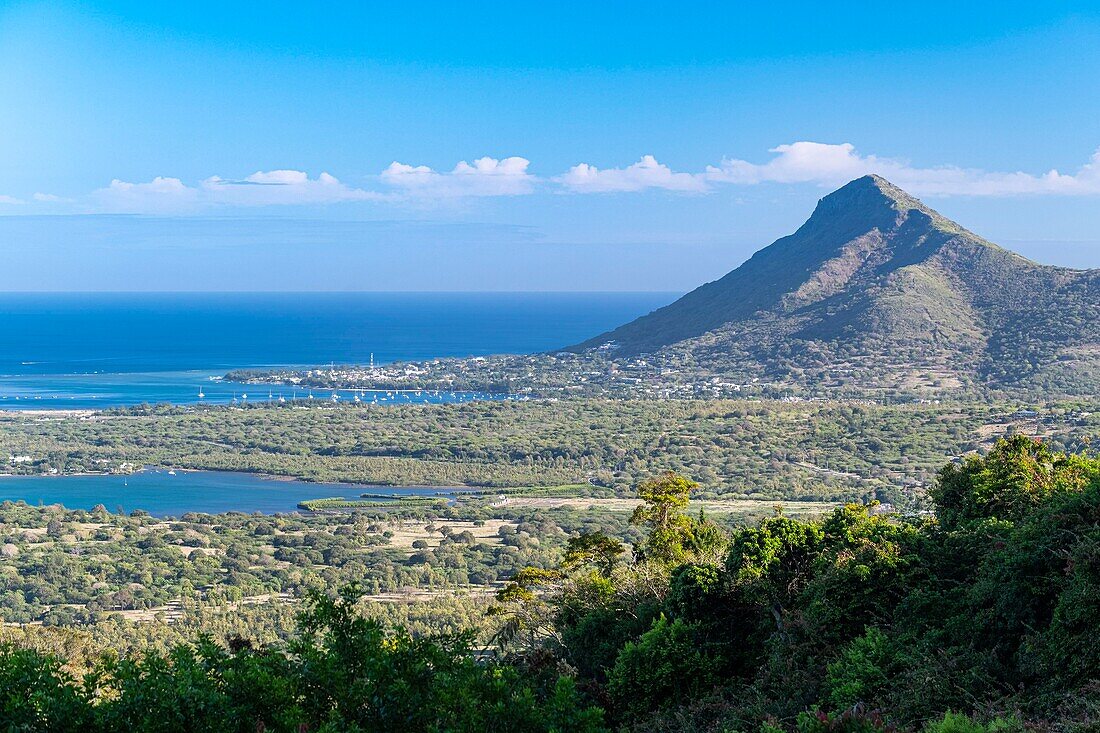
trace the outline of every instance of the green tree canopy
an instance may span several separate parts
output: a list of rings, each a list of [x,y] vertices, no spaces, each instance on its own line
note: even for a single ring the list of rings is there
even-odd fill
[[[688,556],[686,546],[692,533],[693,521],[684,511],[688,505],[690,492],[699,487],[697,483],[685,477],[670,471],[638,483],[636,490],[643,503],[634,510],[630,523],[649,528],[649,534],[638,554],[648,560],[671,565],[681,562]]]
[[[931,492],[941,524],[949,529],[971,521],[989,519],[1016,520],[1054,494],[1067,491],[1079,491],[1091,480],[1098,476],[1097,464],[1083,457],[1054,452],[1039,440],[1022,435],[999,440],[991,452],[984,457],[970,456],[960,463],[949,463],[940,471],[938,483]]]

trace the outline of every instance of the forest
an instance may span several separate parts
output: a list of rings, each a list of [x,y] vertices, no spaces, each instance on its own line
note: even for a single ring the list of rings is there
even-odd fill
[[[939,464],[970,451],[988,449],[996,438],[1018,432],[1041,436],[1059,450],[1082,451],[1100,426],[1100,411],[1090,401],[1038,404],[964,402],[885,404],[864,401],[644,400],[571,399],[467,403],[462,405],[251,405],[246,408],[149,406],[102,412],[87,416],[0,415],[0,455],[29,456],[29,462],[9,465],[8,471],[25,474],[101,472],[151,465],[258,472],[313,480],[402,485],[521,487],[593,483],[628,496],[637,478],[669,469],[701,482],[703,494],[777,500],[881,501],[920,509]]]
[[[517,564],[486,609],[494,632],[483,644],[463,632],[417,632],[364,611],[361,586],[306,591],[294,634],[264,644],[240,635],[222,640],[209,635],[158,650],[130,653],[107,650],[76,667],[27,633],[0,648],[0,713],[8,730],[481,731],[504,725],[518,731],[930,731],[934,733],[1027,730],[1087,731],[1100,724],[1100,562],[1100,460],[1085,453],[1063,453],[1032,437],[1017,435],[998,442],[988,453],[942,464],[929,491],[935,514],[898,515],[873,502],[847,504],[815,519],[799,519],[780,512],[733,528],[687,510],[697,483],[674,472],[655,473],[633,486],[640,503],[629,517],[629,535],[614,527],[570,527],[541,563]]]

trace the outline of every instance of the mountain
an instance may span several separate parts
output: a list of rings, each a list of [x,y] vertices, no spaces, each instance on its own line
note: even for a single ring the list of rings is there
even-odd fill
[[[666,307],[566,350],[604,352],[617,361],[647,355],[665,364],[804,387],[854,386],[861,389],[917,391],[988,387],[1087,393],[1100,385],[1100,270],[1083,271],[1037,264],[971,233],[879,176],[864,176],[821,199],[811,217],[794,234],[781,238],[717,281],[703,285]]]

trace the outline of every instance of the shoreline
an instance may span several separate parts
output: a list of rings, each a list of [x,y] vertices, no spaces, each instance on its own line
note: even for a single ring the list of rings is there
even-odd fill
[[[398,490],[407,489],[430,490],[441,492],[453,491],[459,492],[482,491],[485,487],[465,485],[423,485],[387,484],[333,481],[316,481],[309,478],[241,470],[190,468],[174,466],[145,466],[140,469],[127,473],[116,473],[105,471],[87,471],[71,473],[41,474],[0,473],[0,480],[9,478],[30,479],[55,479],[89,477],[129,477],[141,474],[174,472],[178,474],[189,473],[205,473],[255,477],[259,480],[281,483],[298,483],[313,486],[321,485],[360,490]]]
[[[112,408],[95,409],[93,408],[69,408],[60,407],[56,408],[34,408],[25,410],[17,409],[6,409],[0,408],[0,417],[29,416],[52,416],[75,417],[88,417],[100,413],[105,409],[116,409]]]
[[[379,484],[342,484],[335,482],[318,483],[290,477],[275,477],[265,474],[243,471],[214,471],[150,466],[128,474],[85,472],[65,474],[0,474],[0,502],[24,503],[28,506],[58,506],[70,511],[88,510],[96,504],[124,506],[162,518],[179,518],[189,513],[214,515],[240,513],[273,515],[278,514],[318,514],[317,510],[302,505],[317,501],[339,501],[356,504],[374,500],[382,507],[409,504],[428,504],[435,500],[446,500],[476,490],[466,486],[391,486]],[[230,486],[238,489],[234,499],[224,506],[217,501],[210,505],[211,492],[224,493]],[[168,507],[157,497],[178,491],[189,498]],[[73,485],[48,479],[100,479]],[[207,474],[195,483],[189,482],[186,474]],[[129,489],[122,488],[122,479],[130,478]],[[276,482],[267,489],[262,486],[272,480]],[[170,470],[181,475],[165,476]],[[143,473],[147,478],[138,480]]]

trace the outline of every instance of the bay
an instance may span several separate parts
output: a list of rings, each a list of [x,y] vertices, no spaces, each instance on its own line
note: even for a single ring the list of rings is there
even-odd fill
[[[508,353],[530,353],[551,350],[583,340],[673,301],[675,293],[362,293],[0,293],[0,409],[90,409],[158,402],[194,403],[202,391],[209,402],[230,402],[234,398],[267,399],[267,391],[210,381],[231,369],[368,363],[372,355],[376,363]],[[484,399],[485,395],[415,395],[415,401]],[[392,399],[414,401],[414,395],[401,395]]]
[[[340,483],[319,483],[279,479],[248,473],[179,470],[169,473],[169,469],[148,469],[127,475],[29,476],[0,476],[0,501],[23,501],[32,505],[61,504],[70,509],[91,509],[100,503],[112,512],[140,509],[153,515],[178,517],[187,512],[209,513],[236,512],[284,513],[297,511],[297,504],[303,500],[335,497],[353,499],[364,493],[400,496],[423,496],[448,495],[461,490],[442,487],[385,487]]]

